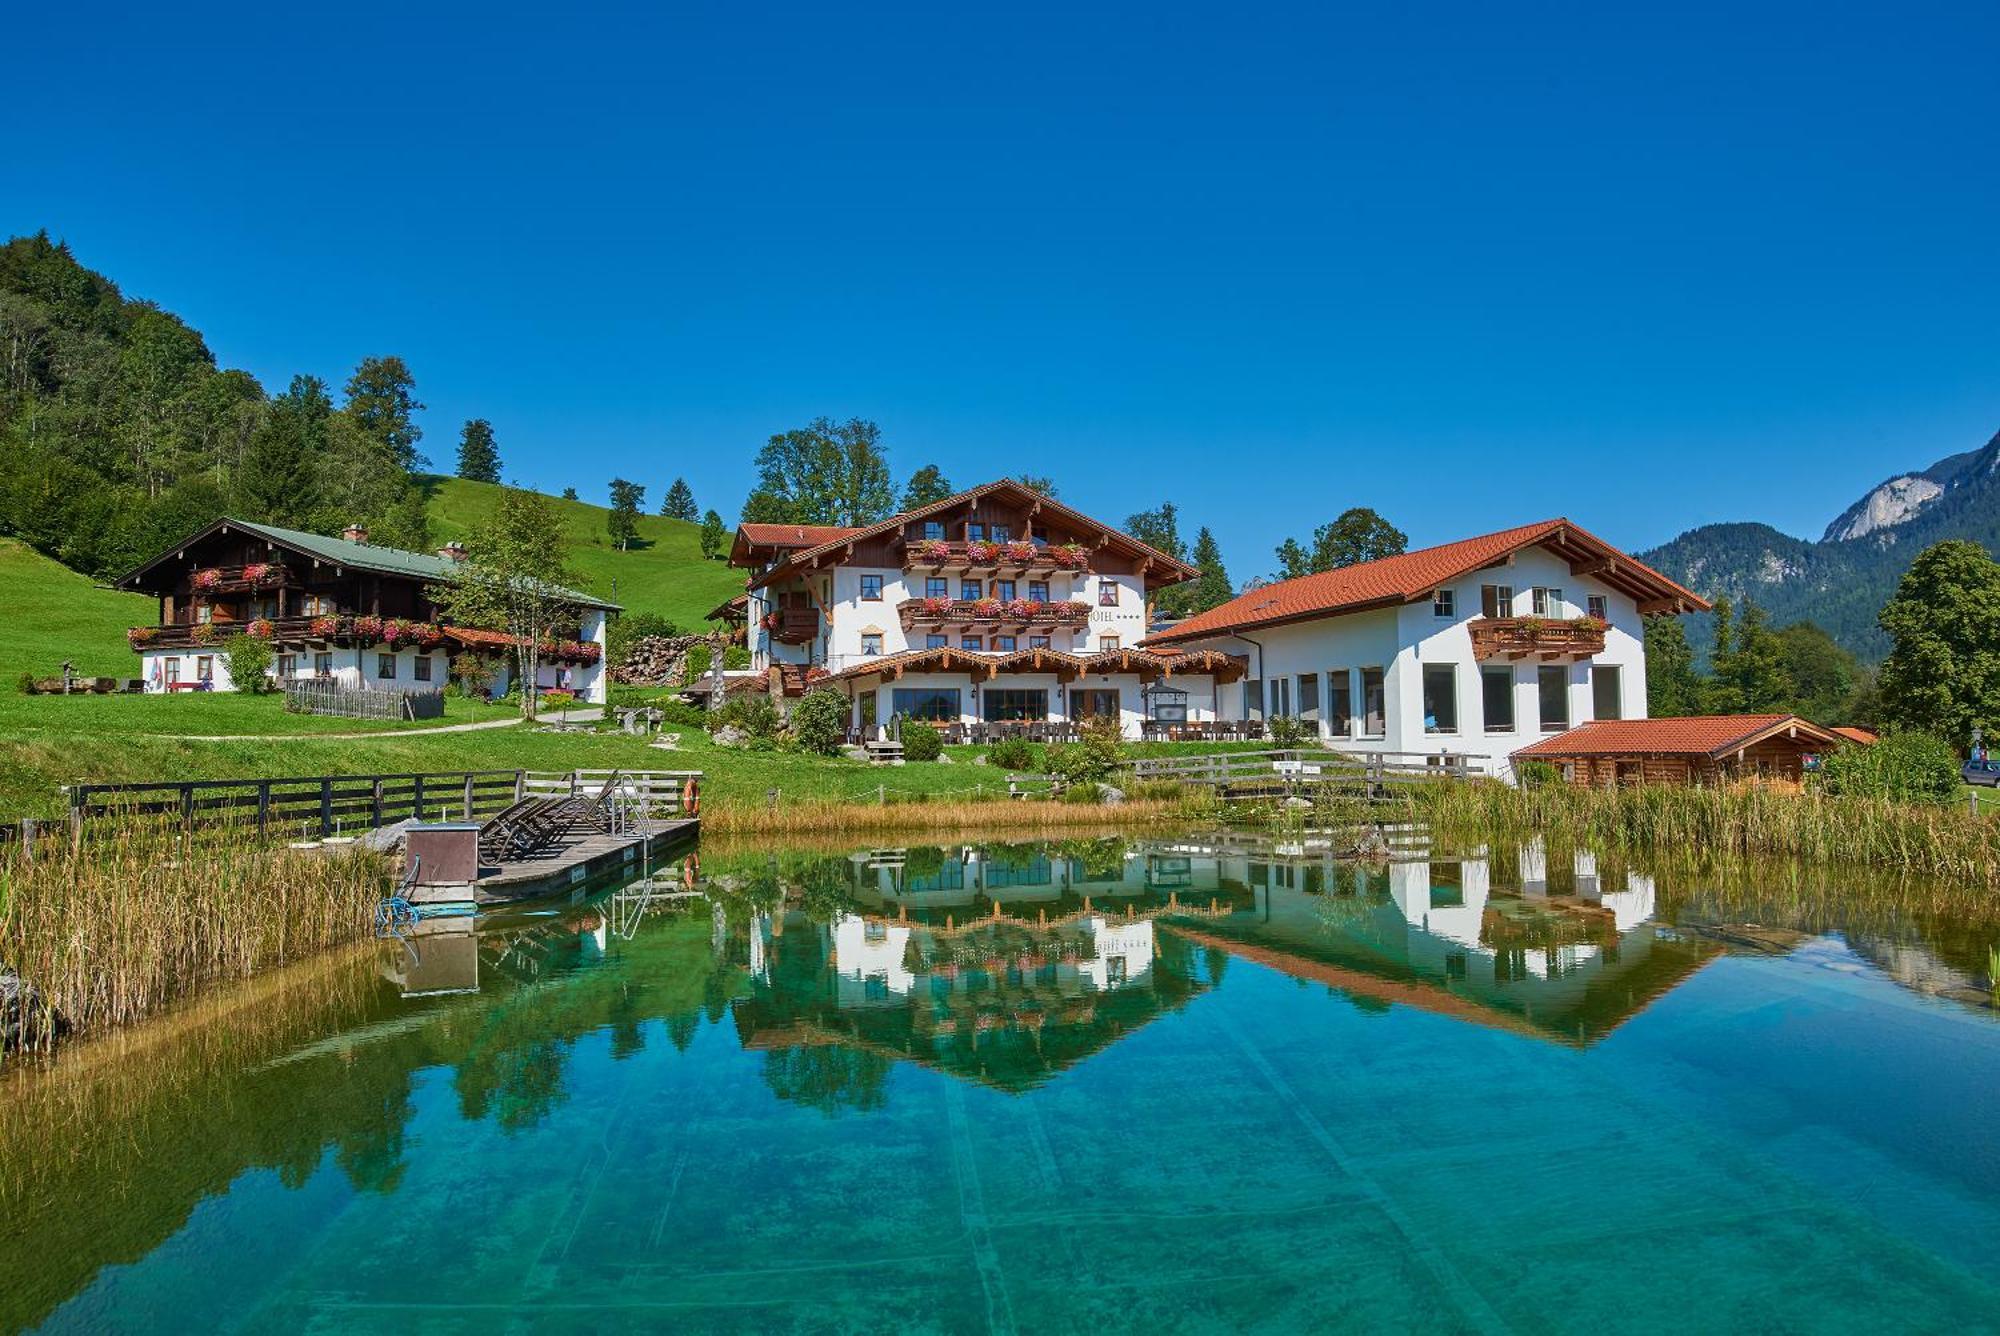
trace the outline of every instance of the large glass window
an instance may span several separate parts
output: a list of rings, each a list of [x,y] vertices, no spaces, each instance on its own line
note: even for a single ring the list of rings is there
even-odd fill
[[[1511,668],[1488,667],[1481,670],[1482,701],[1485,731],[1491,733],[1511,732],[1515,730],[1514,689],[1514,674]]]
[[[986,530],[984,524],[977,522],[971,522],[967,524],[966,533],[967,540],[973,542],[984,541],[986,537]]]
[[[1438,588],[1433,591],[1433,611],[1435,617],[1447,619],[1455,617],[1455,592],[1448,588]]]
[[[1115,607],[1119,605],[1119,593],[1120,587],[1116,581],[1101,576],[1098,583],[1099,605],[1106,607]]]
[[[1454,733],[1458,731],[1455,677],[1455,666],[1448,664],[1428,664],[1423,666],[1422,677],[1425,732],[1430,733]]]
[[[1488,584],[1481,587],[1481,599],[1482,615],[1491,618],[1509,617],[1513,615],[1513,604],[1514,592],[1511,586]]]
[[[1115,689],[1073,689],[1070,693],[1070,717],[1078,721],[1101,717],[1118,718],[1120,713],[1119,692]]]
[[[993,639],[993,648],[997,651],[1013,651],[1017,649],[1017,637],[1010,635],[995,635]]]
[[[1608,606],[1607,597],[1603,595],[1592,594],[1587,596],[1586,601],[1587,615],[1600,620],[1608,620]]]
[[[876,601],[883,597],[883,577],[879,574],[864,574],[859,577],[860,587],[860,596],[861,600]]]
[[[1622,697],[1620,668],[1615,665],[1593,666],[1591,673],[1593,697],[1593,718],[1603,720],[1616,720],[1622,718]]]
[[[1028,585],[1028,592],[1027,596],[1031,601],[1042,602],[1049,602],[1049,583],[1045,580],[1029,580]]]
[[[1031,635],[1028,639],[1028,649],[1051,649],[1051,637],[1044,635]]]
[[[983,692],[981,701],[983,717],[988,722],[1039,721],[1048,718],[1048,694],[1045,689],[989,688]]]
[[[1361,682],[1363,736],[1377,739],[1386,735],[1386,711],[1383,669],[1378,667],[1360,669]]]
[[[430,656],[419,654],[413,661],[413,672],[414,680],[427,682],[432,680],[432,660]]]
[[[331,676],[333,669],[333,656],[331,652],[315,652],[313,658],[315,675],[322,678]]]
[[[966,635],[961,638],[961,648],[970,651],[983,651],[984,647],[983,637],[973,635]]]
[[[991,541],[998,543],[1005,543],[1011,540],[1011,528],[1008,524],[995,523],[990,526]]]
[[[880,656],[883,651],[883,633],[862,633],[861,638],[861,653],[865,656]]]
[[[1538,668],[1539,722],[1544,732],[1559,732],[1569,728],[1568,681],[1568,670],[1562,666],[1545,665]]]
[[[1327,731],[1334,737],[1349,737],[1352,732],[1352,696],[1350,674],[1346,668],[1329,670],[1327,677]]]
[[[949,637],[941,633],[927,633],[925,643],[925,649],[940,649],[949,647]]]
[[[196,656],[196,681],[213,683],[214,677],[214,660],[212,656]]]
[[[925,598],[950,598],[950,585],[947,577],[937,576],[926,577],[925,584]]]
[[[975,601],[983,598],[983,588],[981,580],[968,578],[961,581],[960,598],[967,601]]]
[[[1304,720],[1316,722],[1319,718],[1320,710],[1319,674],[1300,674],[1297,680],[1298,717]]]
[[[1291,682],[1289,678],[1270,679],[1267,684],[1269,716],[1273,718],[1290,717],[1292,713],[1291,704]]]
[[[1098,643],[1098,653],[1110,653],[1117,652],[1121,647],[1120,637],[1113,635],[1099,636]]]
[[[1015,599],[1017,586],[1016,581],[1009,579],[996,579],[993,584],[993,598],[1004,601],[1011,601]]]
[[[1532,591],[1531,603],[1533,615],[1540,617],[1559,618],[1565,616],[1565,607],[1562,590],[1556,587],[1534,587]]]
[[[1246,719],[1262,719],[1264,712],[1263,682],[1258,679],[1246,679],[1243,684],[1244,696],[1244,713]]]
[[[892,708],[896,716],[917,720],[954,722],[960,718],[960,691],[956,688],[930,687],[895,688],[892,694]]]
[[[396,656],[392,654],[378,654],[378,678],[385,680],[395,679],[396,675]]]

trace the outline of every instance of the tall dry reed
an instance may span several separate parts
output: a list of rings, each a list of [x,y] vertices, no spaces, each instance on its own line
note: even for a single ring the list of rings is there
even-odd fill
[[[2000,824],[1953,806],[1932,806],[1761,789],[1646,786],[1617,789],[1587,789],[1562,784],[1520,789],[1490,782],[1426,785],[1407,800],[1414,813],[1446,833],[1481,838],[1559,831],[1599,848],[1694,852],[1711,856],[1765,856],[1875,866],[2000,886]]]
[[[942,830],[1052,830],[1197,820],[1213,817],[1214,807],[1204,794],[1192,791],[1181,796],[1134,798],[1117,805],[1031,800],[941,798],[918,801],[894,799],[885,803],[820,800],[764,805],[752,803],[705,804],[700,812],[703,835],[768,835],[915,832]]]
[[[187,832],[170,826],[136,825],[112,836],[78,844],[41,841],[30,859],[13,849],[0,862],[0,963],[18,972],[71,1031],[86,1032],[134,1021],[218,978],[239,977],[355,939],[369,930],[372,907],[388,883],[388,860],[353,846],[339,851],[290,849],[228,827]]]

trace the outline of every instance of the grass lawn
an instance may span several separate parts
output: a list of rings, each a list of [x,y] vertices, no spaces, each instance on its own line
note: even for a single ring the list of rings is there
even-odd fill
[[[58,676],[64,659],[73,659],[82,675],[130,677],[139,673],[139,658],[128,648],[126,629],[157,621],[158,603],[149,597],[100,589],[88,579],[11,538],[0,538],[0,693],[12,695],[18,678],[24,671],[39,676]]]
[[[417,730],[451,724],[510,718],[518,711],[509,706],[480,704],[447,693],[443,720],[375,721],[287,713],[280,694],[251,695],[233,692],[189,693],[170,695],[26,695],[0,685],[0,740],[44,734],[82,734],[242,736]]]
[[[572,543],[571,558],[588,591],[622,605],[628,610],[662,614],[685,630],[704,630],[706,612],[743,590],[744,572],[701,557],[698,525],[647,514],[638,518],[639,545],[622,553],[612,547],[606,528],[608,509],[591,503],[556,500],[554,504],[566,522]],[[445,477],[426,478],[433,533],[440,542],[453,537],[463,538],[493,513],[502,489],[496,485]],[[656,507],[668,478],[649,490],[648,501]]]

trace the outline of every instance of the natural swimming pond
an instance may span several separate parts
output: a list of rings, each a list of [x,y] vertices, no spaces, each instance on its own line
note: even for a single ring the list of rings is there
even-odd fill
[[[457,1331],[517,1325],[576,1330],[1187,1330],[1344,1327],[1481,1331],[1983,1329],[2000,1322],[2000,1033],[1992,982],[2000,925],[1988,895],[1770,868],[1679,872],[1537,843],[1446,851],[1404,830],[1384,861],[1349,863],[1319,840],[1227,834],[704,852],[700,864],[550,912],[450,921],[273,975],[0,1084],[0,1328]]]

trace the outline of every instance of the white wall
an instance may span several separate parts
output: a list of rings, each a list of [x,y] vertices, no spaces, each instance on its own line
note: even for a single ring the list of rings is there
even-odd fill
[[[1299,675],[1319,673],[1321,731],[1330,746],[1349,751],[1446,752],[1474,757],[1494,775],[1511,776],[1510,753],[1546,735],[1539,724],[1538,661],[1475,660],[1467,623],[1481,614],[1481,587],[1490,584],[1513,586],[1516,616],[1530,615],[1532,587],[1560,588],[1564,606],[1548,616],[1582,617],[1590,594],[1604,595],[1608,625],[1604,652],[1580,663],[1561,665],[1567,677],[1568,726],[1593,719],[1592,666],[1616,666],[1620,671],[1621,717],[1646,716],[1643,622],[1634,600],[1592,579],[1571,576],[1567,562],[1540,548],[1532,548],[1498,568],[1474,573],[1450,585],[1455,604],[1451,618],[1436,617],[1430,601],[1283,626],[1207,642],[1212,647],[1250,655],[1250,676],[1261,683],[1280,676],[1291,680],[1292,714],[1300,713]],[[1427,732],[1424,725],[1423,667],[1449,664],[1455,671],[1458,728],[1450,732]],[[1484,717],[1481,668],[1512,669],[1514,728],[1490,732]],[[1361,668],[1384,669],[1386,728],[1380,737],[1362,736]],[[1336,737],[1326,724],[1329,673],[1348,673],[1354,719],[1350,733]],[[1225,718],[1242,717],[1243,689],[1223,687]]]

